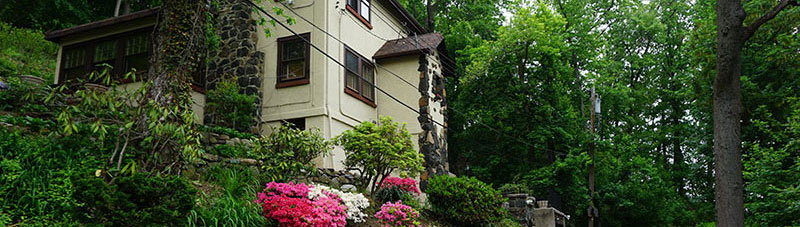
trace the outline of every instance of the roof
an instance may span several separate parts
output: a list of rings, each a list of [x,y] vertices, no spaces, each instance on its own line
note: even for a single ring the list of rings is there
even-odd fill
[[[157,15],[159,8],[157,7],[132,13],[116,17],[109,18],[93,22],[59,30],[46,32],[45,39],[50,41],[57,42],[63,37],[81,33],[92,30],[100,29],[115,25],[122,23],[133,21],[138,19]]]
[[[397,39],[387,41],[372,57],[376,60],[421,53],[427,53],[438,48],[444,39],[441,33],[434,32],[420,35],[413,35],[408,37]]]

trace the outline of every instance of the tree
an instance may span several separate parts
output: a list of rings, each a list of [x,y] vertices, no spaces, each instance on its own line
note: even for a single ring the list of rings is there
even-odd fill
[[[714,147],[716,224],[722,226],[744,226],[744,205],[743,192],[741,138],[741,116],[742,108],[741,83],[741,55],[745,42],[765,23],[772,19],[790,5],[798,5],[797,0],[782,0],[768,12],[745,27],[744,22],[747,16],[740,0],[718,0],[716,7],[717,21],[716,76],[714,82],[714,106],[713,110],[714,126]]]
[[[410,135],[405,126],[393,121],[391,117],[383,116],[380,120],[380,126],[370,122],[363,122],[351,130],[346,131],[335,138],[337,145],[344,147],[346,158],[344,164],[346,168],[358,168],[360,179],[359,186],[363,188],[370,187],[371,191],[375,191],[376,186],[392,173],[399,170],[401,175],[415,176],[424,170],[422,166],[423,160],[422,155],[416,151]]]

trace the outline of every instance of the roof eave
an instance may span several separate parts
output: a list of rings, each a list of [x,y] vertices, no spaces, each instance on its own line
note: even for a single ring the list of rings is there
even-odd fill
[[[109,18],[72,27],[54,31],[50,31],[46,33],[45,38],[46,40],[54,42],[59,42],[63,38],[67,36],[78,34],[84,32],[103,28],[140,19],[156,15],[159,10],[159,7],[139,11],[132,13],[116,17]]]

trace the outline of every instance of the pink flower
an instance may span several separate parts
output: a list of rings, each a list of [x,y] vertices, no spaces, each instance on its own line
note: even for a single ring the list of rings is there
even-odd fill
[[[329,226],[333,227],[344,226],[346,223],[346,207],[342,205],[342,201],[337,195],[323,190],[323,195],[312,200],[307,197],[309,193],[309,186],[302,184],[269,182],[263,192],[257,193],[257,198],[255,202],[262,206],[262,212],[265,217],[278,221],[281,226],[301,227],[310,226]]]
[[[389,189],[396,188],[410,193],[421,194],[417,187],[417,183],[414,179],[410,178],[405,178],[389,177],[380,183],[379,188],[384,189]]]
[[[405,205],[401,203],[403,201],[398,201],[395,203],[387,202],[381,206],[381,210],[377,213],[374,216],[378,219],[378,223],[386,227],[391,226],[405,226],[418,227],[420,226],[419,217],[420,217],[419,213],[409,206]]]

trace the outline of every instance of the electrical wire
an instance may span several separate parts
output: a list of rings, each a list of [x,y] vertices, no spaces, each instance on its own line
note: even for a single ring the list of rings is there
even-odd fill
[[[340,44],[347,45],[342,41],[338,38],[334,36],[327,31],[321,28],[309,20],[281,2],[280,3],[295,15],[299,17],[304,21],[333,39],[340,43]],[[535,147],[535,146],[517,137],[512,136],[505,133],[500,130],[479,121],[475,121],[476,123],[485,127],[493,131],[506,137],[515,139],[516,141],[521,143],[530,147]],[[383,69],[404,82],[413,88],[418,89],[418,87],[403,78],[395,73],[387,69],[376,62],[375,65]],[[408,106],[387,93],[383,91],[375,85],[375,87],[388,96],[389,96],[396,101],[411,109],[416,113],[419,114],[419,112]],[[465,117],[470,117],[466,114],[451,107],[447,107],[448,109]],[[344,67],[344,65],[339,62],[331,57],[326,53],[319,49],[314,46],[317,50],[321,52],[340,65]],[[266,14],[263,9],[262,9],[251,2],[250,3],[256,7],[261,11]],[[296,35],[298,34],[287,27],[285,25],[281,24],[285,28],[289,30]],[[384,40],[386,40],[376,35],[370,31],[369,33],[372,34],[378,38]],[[433,121],[443,127],[447,128],[443,124]],[[542,150],[550,151],[554,151],[546,148]],[[267,15],[271,18],[274,19],[271,15]],[[309,41],[308,43],[313,46]],[[448,130],[452,130],[449,127]],[[420,49],[419,51],[423,53]]]
[[[341,66],[346,68],[345,64],[341,63],[341,62],[334,58],[304,37],[301,36],[282,22],[251,1],[249,0],[244,0],[248,3],[257,9],[262,13],[281,26],[289,31],[295,36],[299,37],[299,38],[332,61],[336,63]],[[376,85],[373,85],[377,90],[386,95],[396,102],[400,104],[414,112],[420,115],[420,112],[412,107],[404,103],[398,99],[382,89]],[[445,125],[432,119],[428,119],[442,127],[447,128]],[[331,35],[326,31],[319,29],[327,33],[325,34]],[[314,27],[319,28],[315,24]],[[307,22],[309,21],[304,18]],[[339,41],[341,40],[335,39]]]

